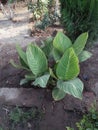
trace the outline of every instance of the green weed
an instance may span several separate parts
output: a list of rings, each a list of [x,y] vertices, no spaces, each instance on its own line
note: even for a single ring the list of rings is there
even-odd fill
[[[98,130],[98,111],[97,111],[95,106],[93,105],[88,113],[89,114],[84,115],[82,119],[79,121],[81,122],[77,122],[76,125],[78,129],[79,130]],[[66,126],[67,130],[75,130],[73,128],[67,127]]]
[[[35,119],[42,119],[43,113],[43,112],[35,108],[33,108],[29,110],[24,110],[18,107],[15,108],[10,112],[9,117],[11,121],[15,124],[17,124],[21,122],[24,123],[30,120]]]
[[[0,130],[3,130],[2,126],[1,128],[0,126]]]

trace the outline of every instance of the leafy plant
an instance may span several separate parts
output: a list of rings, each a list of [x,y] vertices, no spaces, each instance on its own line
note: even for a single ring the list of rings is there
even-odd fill
[[[59,12],[60,11],[56,10],[56,1],[54,0],[37,0],[35,3],[31,1],[30,2],[28,5],[28,9],[33,13],[33,19],[36,20],[37,20],[35,24],[35,27],[41,29],[41,30],[45,30],[48,26],[53,25],[58,19],[59,21]]]
[[[88,37],[88,33],[84,33],[79,36],[75,41],[73,45],[71,40],[61,32],[60,33],[59,31],[54,39],[50,38],[45,41],[43,41],[41,47],[36,46],[38,45],[29,44],[27,48],[25,53],[18,45],[16,48],[19,55],[20,63],[20,65],[16,65],[13,60],[11,60],[11,64],[15,67],[20,68],[22,68],[28,71],[28,73],[29,74],[25,75],[25,79],[21,80],[20,84],[22,85],[23,84],[28,82],[29,81],[33,81],[31,84],[35,86],[39,86],[42,88],[46,88],[46,87],[51,85],[53,87],[52,94],[53,98],[57,101],[64,98],[66,94],[68,94],[72,95],[77,98],[81,99],[82,97],[83,85],[82,81],[78,78],[79,72],[80,74],[80,69],[79,62],[81,62],[86,60],[91,57],[91,53],[83,50],[85,46]]]
[[[1,128],[0,126],[0,130],[3,130],[2,126]]]
[[[92,108],[91,106],[90,112],[89,110],[88,114],[84,115],[82,119],[81,118],[80,122],[76,123],[76,125],[78,129],[79,130],[98,130],[98,112],[95,107],[94,105]],[[67,127],[66,126],[67,130],[75,130],[73,128]]]
[[[17,107],[15,108],[9,113],[9,117],[12,122],[14,125],[20,123],[20,122],[25,123],[29,120],[37,118],[41,119],[43,114],[40,109],[39,111],[38,109],[33,107],[34,108],[32,108],[27,111],[24,110],[18,107]]]
[[[59,21],[60,17],[59,8],[57,4],[55,3],[58,1],[53,0],[49,0],[47,6],[47,12],[45,13],[40,21],[40,23],[39,21],[36,25],[37,28],[44,30],[48,27],[54,25],[55,23],[55,22]]]
[[[90,40],[94,40],[98,35],[98,23],[97,25],[98,21],[98,0],[60,0],[61,8],[61,22],[64,26],[64,29],[67,34],[71,39],[75,40],[77,36],[84,32],[88,31],[89,33],[89,38]]]
[[[48,10],[47,11],[47,6],[49,1],[47,0],[38,0],[35,2],[30,1],[28,5],[28,9],[33,13],[33,19],[36,20],[41,19],[43,16]]]

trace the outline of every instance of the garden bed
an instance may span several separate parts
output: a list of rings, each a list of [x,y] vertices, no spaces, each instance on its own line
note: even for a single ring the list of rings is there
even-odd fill
[[[86,112],[90,107],[90,106],[94,101],[97,97],[96,95],[98,91],[98,73],[97,69],[98,65],[98,57],[97,59],[98,51],[98,45],[89,50],[93,53],[93,55],[90,59],[85,62],[81,64],[81,70],[80,77],[84,83],[85,84],[83,100],[82,101],[75,98],[71,96],[67,95],[63,100],[58,102],[54,102],[51,95],[51,90],[45,89],[37,89],[31,88],[30,84],[28,84],[21,86],[19,84],[20,79],[23,78],[25,72],[22,70],[18,70],[12,67],[10,63],[9,64],[10,59],[14,59],[16,62],[18,56],[13,45],[9,45],[9,47],[4,46],[5,50],[4,48],[0,53],[1,57],[0,58],[0,68],[0,88],[18,88],[20,92],[22,88],[22,92],[18,98],[13,100],[11,103],[10,100],[7,103],[3,98],[1,104],[1,111],[0,113],[1,119],[0,123],[2,127],[3,125],[4,130],[9,130],[10,121],[8,114],[4,116],[4,113],[2,113],[3,109],[3,105],[6,104],[9,110],[9,106],[9,105],[14,106],[18,105],[20,107],[24,107],[28,108],[35,107],[41,110],[44,114],[41,120],[37,119],[30,119],[31,129],[38,130],[65,130],[66,126],[70,126],[75,128],[75,122],[77,122],[81,117],[82,119],[82,114]],[[15,126],[15,130],[25,130],[29,129],[25,124],[21,123]],[[7,116],[8,118],[5,119],[5,116]],[[25,122],[28,123],[29,121]],[[37,125],[34,124],[38,123],[37,124]]]

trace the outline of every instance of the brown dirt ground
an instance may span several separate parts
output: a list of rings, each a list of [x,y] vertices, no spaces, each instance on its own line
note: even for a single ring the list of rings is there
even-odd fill
[[[30,120],[30,122],[32,130],[65,130],[65,127],[68,126],[74,127],[75,129],[76,130],[75,126],[75,122],[76,122],[81,118],[83,113],[82,112],[81,110],[73,110],[67,109],[69,110],[64,109],[64,100],[66,101],[66,97],[63,101],[57,102],[59,103],[54,103],[51,96],[51,92],[48,92],[48,90],[44,90],[44,94],[43,96],[43,91],[40,91],[39,96],[40,98],[41,96],[43,100],[41,104],[42,105],[39,105],[37,109],[41,109],[45,113],[42,119],[41,120],[37,119],[34,119]],[[12,45],[8,47],[5,46],[2,53],[1,58],[0,56],[2,62],[0,65],[0,87],[32,87],[30,85],[20,86],[19,86],[19,82],[22,77],[23,77],[25,72],[21,70],[18,70],[12,67],[9,61],[11,58],[17,61],[17,55],[15,51],[13,54],[8,52],[11,52],[11,48],[13,49],[13,47]],[[98,51],[98,45],[89,50],[93,53],[93,56],[87,61],[81,64],[81,70],[80,77],[84,83],[85,85],[84,92],[92,92],[92,89],[94,86],[98,81],[98,68],[97,70],[98,64],[98,57],[97,59]],[[0,123],[4,130],[11,130],[10,126],[11,124],[11,123],[8,116],[3,109],[3,106],[1,106],[0,117]],[[15,126],[15,130],[28,130],[28,128],[26,124],[21,123]],[[9,110],[13,110],[12,109],[11,105]],[[9,106],[5,106],[8,107],[9,109]],[[39,102],[41,101],[40,99]],[[73,106],[75,105],[74,103]],[[9,49],[10,51],[8,51]],[[7,51],[7,55],[6,53]],[[26,123],[28,123],[27,121]]]

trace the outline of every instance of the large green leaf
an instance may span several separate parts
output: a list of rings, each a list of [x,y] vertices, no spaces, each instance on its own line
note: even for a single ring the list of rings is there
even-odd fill
[[[26,56],[27,54],[27,59],[29,67],[34,75],[37,75],[35,76],[41,75],[47,70],[48,66],[47,59],[43,51],[37,46],[31,44],[27,47]]]
[[[88,33],[86,32],[87,33],[83,33],[80,35],[79,36],[75,41],[73,45],[74,50],[77,55],[79,55],[81,53],[85,46],[88,38]]]
[[[28,65],[27,58],[26,59],[26,54],[19,45],[16,45],[16,49],[18,53],[20,58],[23,60],[26,65]],[[20,60],[20,62],[21,62],[21,61]]]
[[[55,101],[58,101],[64,98],[66,94],[65,92],[56,87],[55,87],[52,92],[52,96]]]
[[[91,57],[93,55],[89,52],[87,51],[83,51],[78,55],[79,61],[80,62],[81,62],[85,61]]]
[[[75,53],[73,49],[74,48],[71,48],[67,49],[59,62],[56,69],[56,74],[59,79],[65,80],[69,80],[74,78],[78,76],[79,72],[79,62],[78,58]]]
[[[82,81],[78,78],[76,78],[74,79],[69,81],[63,82],[65,81],[59,80],[57,83],[57,88],[58,88],[66,93],[71,95],[77,98],[81,99],[82,97],[83,85]]]
[[[53,45],[56,49],[62,53],[64,53],[66,49],[70,47],[72,44],[71,40],[65,35],[61,32],[58,32],[55,38],[54,37]]]
[[[36,79],[33,83],[33,85],[38,86],[38,85],[43,88],[45,88],[48,82],[50,75],[51,74],[46,74],[42,76],[37,78]]]

